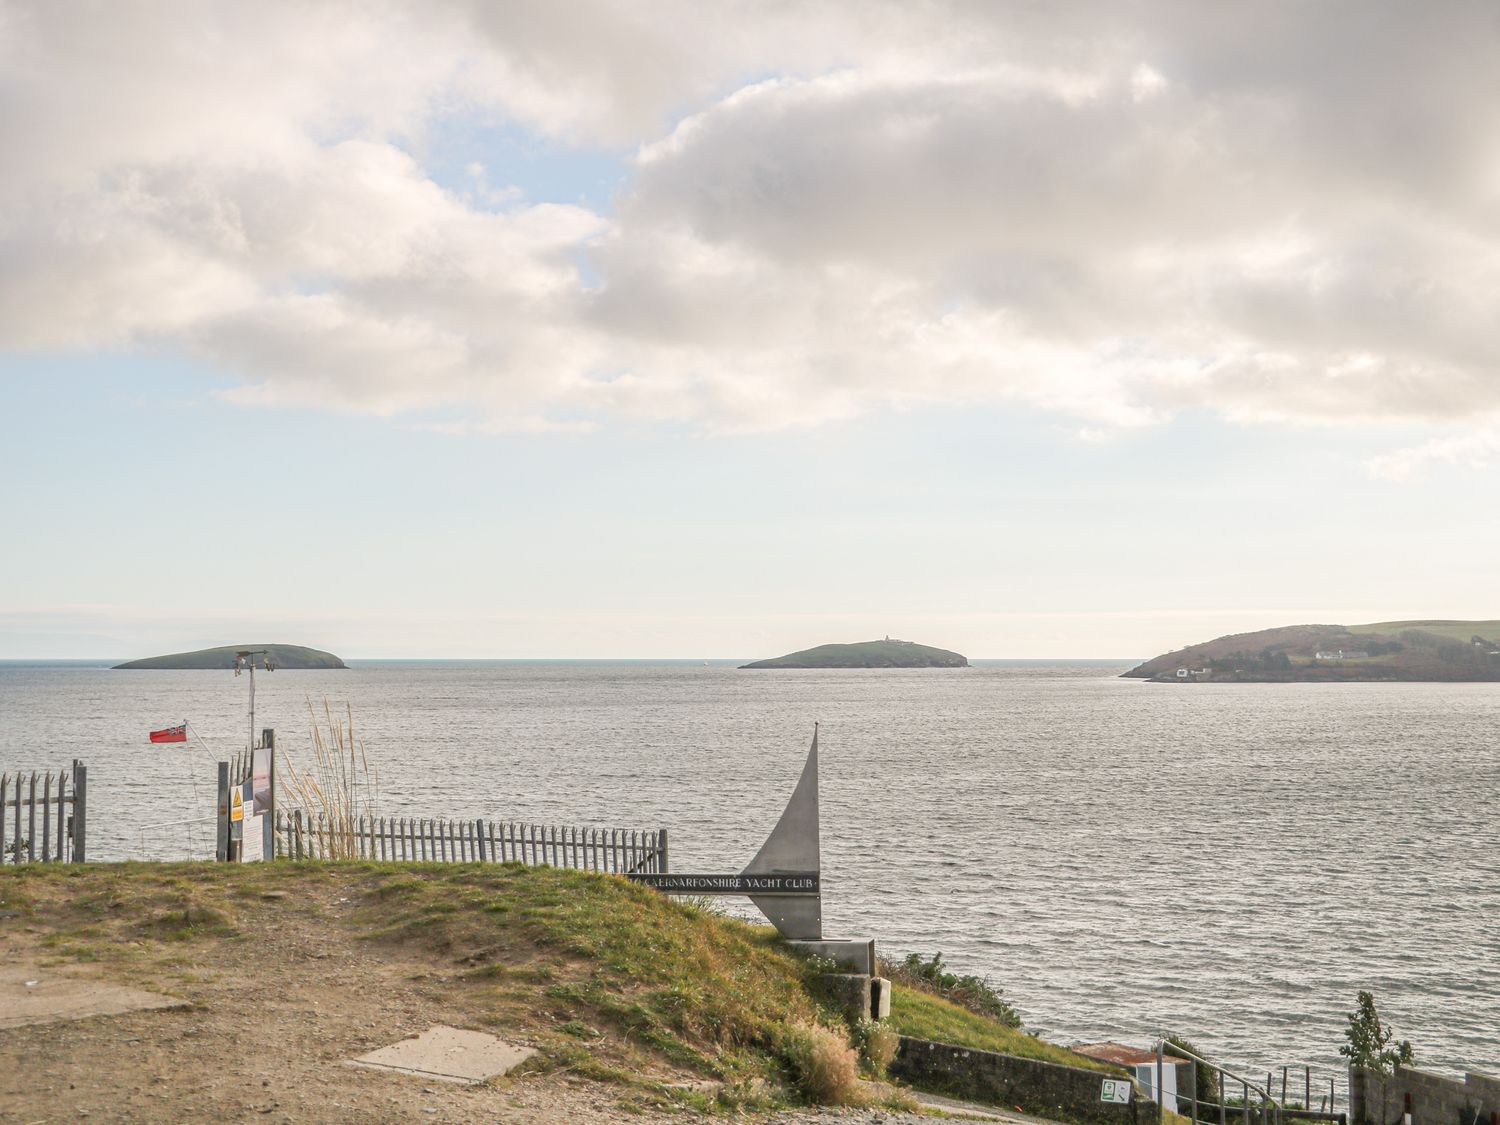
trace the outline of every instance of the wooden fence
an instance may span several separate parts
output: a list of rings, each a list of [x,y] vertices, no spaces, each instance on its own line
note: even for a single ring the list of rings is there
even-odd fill
[[[75,760],[71,770],[30,774],[0,775],[0,863],[85,861],[87,768]]]
[[[409,818],[363,817],[350,824],[331,824],[322,816],[304,816],[300,809],[288,815],[278,811],[275,820],[276,855],[299,859],[361,859],[404,862],[512,862],[618,873],[659,873],[668,871],[668,837],[665,829],[643,831],[546,826],[508,822]]]

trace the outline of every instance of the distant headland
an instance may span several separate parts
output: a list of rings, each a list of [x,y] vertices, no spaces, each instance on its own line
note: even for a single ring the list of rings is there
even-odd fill
[[[1229,635],[1158,656],[1123,674],[1127,677],[1178,683],[1217,682],[1500,681],[1500,620],[1412,620],[1350,626],[1307,624]]]
[[[740,667],[747,669],[890,668],[960,668],[969,666],[966,657],[954,652],[888,637],[881,640],[847,644],[827,644],[772,659],[757,661]]]
[[[264,650],[273,668],[298,670],[317,669],[343,669],[347,666],[339,657],[327,652],[301,646],[284,644],[249,644],[212,648],[135,660],[116,665],[115,669],[138,670],[227,670],[233,668],[236,653],[249,650],[258,652]]]

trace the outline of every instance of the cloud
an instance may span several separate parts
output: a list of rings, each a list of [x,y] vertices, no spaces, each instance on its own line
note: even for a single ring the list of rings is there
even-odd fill
[[[152,348],[182,353],[242,378],[235,401],[439,416],[423,424],[470,429],[581,428],[621,416],[676,420],[716,430],[808,425],[921,402],[1013,402],[1059,414],[1092,435],[1198,409],[1249,422],[1474,421],[1500,409],[1500,340],[1491,327],[1500,295],[1500,80],[1493,13],[1487,5],[1265,4],[1229,18],[1185,2],[1008,9],[975,3],[826,5],[493,5],[455,1],[414,9],[404,5],[126,4],[95,8],[0,2],[0,132],[9,171],[0,186],[0,346],[16,349]],[[440,186],[424,160],[436,128],[455,122],[507,123],[554,144],[632,150],[625,188],[607,214],[527,200],[493,161],[470,176],[472,195]]]
[[[1372,475],[1397,482],[1413,481],[1434,465],[1459,466],[1472,469],[1487,468],[1500,454],[1500,426],[1490,426],[1467,433],[1435,439],[1368,459],[1365,464]]]

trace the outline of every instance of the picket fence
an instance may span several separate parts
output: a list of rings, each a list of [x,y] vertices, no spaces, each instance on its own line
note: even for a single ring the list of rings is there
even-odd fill
[[[75,760],[71,769],[42,773],[0,775],[0,863],[59,862],[81,862],[85,861],[87,768]]]
[[[321,815],[308,816],[298,809],[288,814],[278,810],[275,820],[276,855],[296,859],[357,859],[403,862],[511,862],[617,873],[660,873],[668,871],[668,835],[666,829],[632,830],[553,826],[509,822],[395,817],[362,817],[352,821],[331,822]]]

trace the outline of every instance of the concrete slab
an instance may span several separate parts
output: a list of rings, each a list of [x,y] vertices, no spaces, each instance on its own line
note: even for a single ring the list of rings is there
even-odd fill
[[[54,971],[23,965],[0,967],[0,1029],[120,1014],[143,1010],[185,1007],[186,1001],[98,980],[62,976]]]
[[[509,1043],[487,1034],[438,1025],[421,1034],[351,1060],[351,1065],[401,1072],[448,1081],[473,1084],[507,1072],[537,1053],[536,1049]]]

